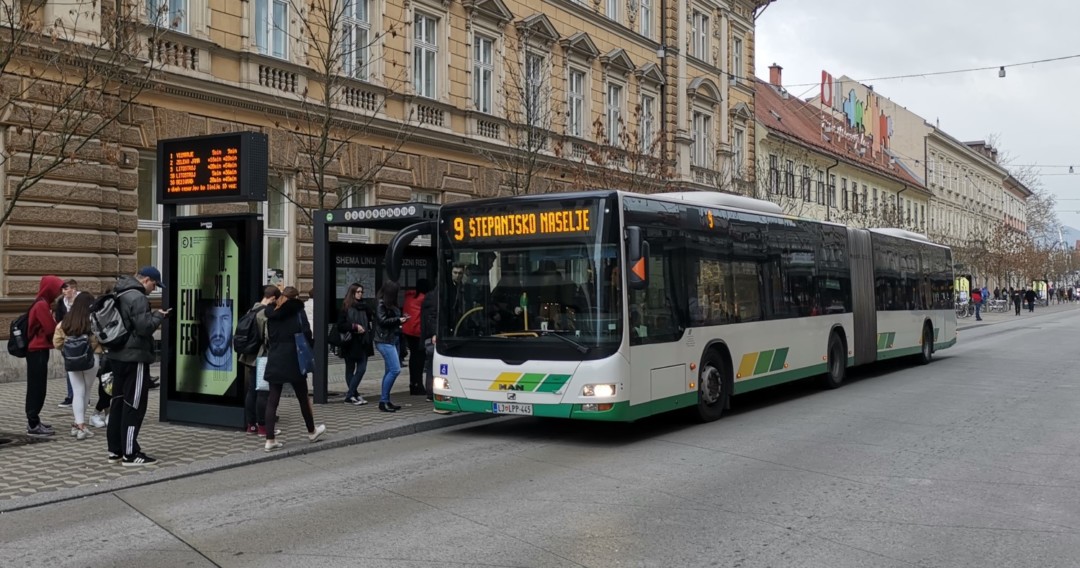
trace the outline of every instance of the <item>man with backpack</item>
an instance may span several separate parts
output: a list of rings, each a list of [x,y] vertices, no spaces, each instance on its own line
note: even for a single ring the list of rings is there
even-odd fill
[[[245,406],[246,434],[257,434],[261,437],[266,437],[265,422],[265,408],[268,396],[268,390],[257,390],[256,369],[259,357],[265,357],[267,352],[266,337],[266,306],[276,303],[282,292],[276,285],[266,285],[263,289],[261,301],[256,303],[238,322],[237,329],[233,337],[233,346],[238,355],[238,361],[244,367],[246,387]]]
[[[51,425],[41,422],[39,415],[44,405],[47,387],[49,355],[53,348],[53,335],[57,324],[51,307],[56,298],[60,296],[64,280],[52,275],[46,275],[41,278],[38,293],[28,313],[26,320],[27,329],[26,333],[27,343],[26,351],[27,377],[27,388],[25,400],[25,410],[28,423],[27,434],[31,436],[51,436],[55,433]]]
[[[976,321],[982,321],[981,312],[982,300],[983,298],[981,289],[977,287],[974,287],[971,293],[971,301],[975,308],[975,313]]]
[[[154,361],[153,335],[170,310],[151,310],[147,296],[159,287],[164,288],[160,271],[151,265],[140,269],[136,275],[121,277],[114,288],[113,297],[125,334],[108,345],[106,356],[113,373],[112,399],[107,431],[109,463],[121,462],[125,466],[138,466],[154,464],[157,460],[143,453],[137,441],[138,433],[145,415],[150,385],[149,365]]]

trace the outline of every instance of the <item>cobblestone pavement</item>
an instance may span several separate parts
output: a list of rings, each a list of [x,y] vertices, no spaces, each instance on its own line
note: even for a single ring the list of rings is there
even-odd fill
[[[989,312],[984,311],[981,315],[983,321],[979,321],[972,317],[957,318],[957,331],[995,324],[1022,320],[1027,318],[1036,317],[1043,314],[1054,313],[1074,309],[1080,309],[1080,302],[1063,303],[1052,303],[1046,306],[1036,304],[1034,312],[1028,312],[1026,306],[1023,307],[1020,316],[1016,315],[1012,306],[1004,312],[997,311]]]
[[[327,405],[314,405],[315,422],[326,424],[327,434],[314,445],[306,439],[306,431],[295,396],[283,397],[278,412],[281,433],[277,438],[286,444],[282,451],[267,453],[263,451],[263,439],[239,430],[159,422],[159,389],[151,390],[150,402],[139,440],[145,452],[159,460],[157,465],[145,467],[127,467],[108,463],[105,429],[94,428],[94,437],[80,441],[70,436],[71,409],[57,407],[67,392],[64,380],[58,377],[49,381],[46,402],[41,417],[44,422],[52,425],[58,434],[47,439],[25,437],[25,382],[0,383],[0,398],[7,403],[0,406],[0,458],[3,462],[0,478],[0,512],[26,506],[16,501],[24,499],[44,503],[226,467],[363,441],[377,431],[388,437],[467,421],[481,416],[449,416],[436,414],[423,396],[409,396],[407,371],[397,378],[392,399],[403,408],[396,413],[379,412],[377,405],[379,385],[383,371],[382,361],[374,357],[361,384],[360,393],[371,402],[363,407],[344,403],[343,364],[331,364],[329,391],[336,394]],[[40,494],[65,491],[69,493],[46,496]],[[156,365],[150,374],[158,376]],[[146,475],[145,480],[129,479]]]

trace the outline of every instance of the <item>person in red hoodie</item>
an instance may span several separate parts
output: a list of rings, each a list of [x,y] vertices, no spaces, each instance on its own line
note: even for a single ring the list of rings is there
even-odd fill
[[[26,360],[27,368],[27,386],[25,404],[25,409],[28,423],[27,434],[33,436],[48,436],[55,435],[51,425],[42,423],[39,416],[45,402],[47,386],[49,357],[53,347],[53,335],[57,324],[51,307],[54,301],[60,296],[64,283],[62,279],[52,274],[41,277],[38,293],[29,311],[27,329],[29,340]]]
[[[423,377],[426,354],[421,337],[421,306],[429,287],[427,279],[418,279],[415,289],[405,292],[402,310],[405,315],[409,316],[409,320],[402,324],[402,335],[408,346],[409,360],[410,395],[427,395]]]

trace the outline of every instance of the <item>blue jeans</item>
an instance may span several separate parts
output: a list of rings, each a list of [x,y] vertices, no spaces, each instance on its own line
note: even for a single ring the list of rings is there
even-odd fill
[[[976,302],[975,305],[975,315],[976,319],[981,319],[981,302]]]
[[[380,343],[376,341],[375,346],[378,351],[384,360],[385,368],[385,373],[382,382],[382,388],[380,400],[381,403],[390,402],[390,392],[396,379],[400,372],[400,356],[397,344]]]
[[[366,371],[368,362],[368,357],[365,351],[359,359],[354,359],[350,357],[345,358],[346,381],[348,390],[345,398],[358,396],[358,387]]]

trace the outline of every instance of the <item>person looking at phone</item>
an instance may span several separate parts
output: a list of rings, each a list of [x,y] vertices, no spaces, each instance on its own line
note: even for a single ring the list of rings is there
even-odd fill
[[[390,399],[390,392],[400,371],[400,361],[398,353],[398,347],[401,336],[401,326],[408,320],[408,316],[403,314],[398,304],[399,285],[392,281],[385,281],[379,293],[379,300],[376,313],[376,323],[373,336],[375,347],[384,360],[385,371],[382,383],[379,410],[385,412],[395,412],[401,407],[392,403]]]
[[[147,296],[158,288],[165,288],[160,271],[155,266],[142,267],[134,276],[122,276],[114,288],[122,319],[129,333],[126,341],[121,348],[111,348],[105,354],[113,373],[113,390],[107,431],[108,451],[108,462],[113,463],[120,462],[125,466],[139,466],[155,464],[157,460],[143,453],[137,439],[146,411],[150,381],[149,367],[154,358],[154,344],[153,335],[171,310],[151,310]],[[135,289],[142,293],[124,293]]]

